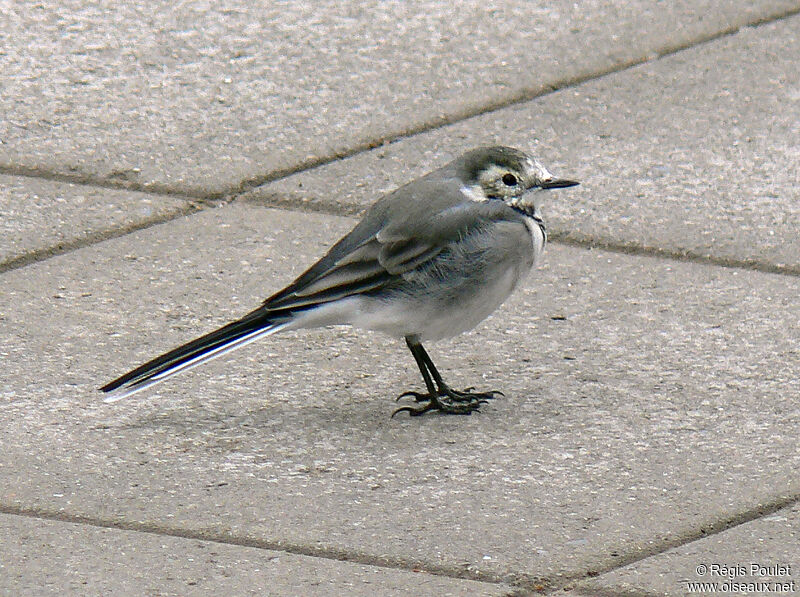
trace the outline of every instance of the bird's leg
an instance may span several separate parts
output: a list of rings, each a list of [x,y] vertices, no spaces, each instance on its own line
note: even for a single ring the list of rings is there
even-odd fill
[[[484,403],[488,400],[493,399],[499,396],[505,396],[502,392],[495,390],[491,390],[487,392],[473,392],[474,387],[469,387],[461,391],[451,389],[443,380],[428,354],[420,343],[419,347],[423,358],[437,387],[439,396],[446,396],[452,400],[458,402],[472,402],[476,400],[480,403]]]
[[[419,341],[414,337],[406,337],[406,342],[419,368],[426,386],[427,394],[423,394],[411,391],[403,393],[398,399],[407,396],[411,396],[418,402],[427,402],[427,404],[418,408],[408,407],[402,407],[396,410],[392,416],[400,412],[407,411],[412,416],[418,416],[432,410],[436,410],[448,414],[470,414],[478,409],[480,405],[502,393],[498,392],[474,393],[471,387],[461,392],[450,389],[444,381],[427,353]]]
[[[426,364],[418,349],[423,347],[418,343],[414,343],[407,337],[406,342],[418,366],[428,391],[427,395],[412,391],[406,392],[398,396],[398,400],[403,397],[410,396],[414,397],[417,402],[429,402],[425,405],[417,408],[407,406],[398,408],[392,413],[392,417],[398,413],[406,411],[412,416],[419,416],[430,410],[437,410],[440,403],[438,399],[437,392]]]
[[[406,339],[407,344],[414,357],[422,376],[428,392],[427,394],[420,393],[415,391],[408,391],[401,394],[396,400],[406,397],[412,397],[418,402],[422,402],[429,401],[432,394],[439,393],[434,390],[434,385],[425,360],[419,350],[422,348],[421,344],[416,344],[407,338]]]

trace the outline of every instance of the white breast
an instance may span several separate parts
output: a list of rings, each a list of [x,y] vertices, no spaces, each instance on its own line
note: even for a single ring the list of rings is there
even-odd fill
[[[543,253],[546,240],[546,233],[545,233],[537,220],[529,216],[524,216],[524,222],[531,236],[534,259],[533,258],[534,266],[538,261]]]

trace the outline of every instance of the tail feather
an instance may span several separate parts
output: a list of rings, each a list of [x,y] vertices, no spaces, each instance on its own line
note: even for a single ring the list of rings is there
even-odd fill
[[[103,401],[111,403],[117,401],[143,390],[172,376],[246,345],[256,340],[279,331],[288,325],[289,321],[272,317],[261,311],[257,311],[241,319],[174,349],[140,366],[103,386],[100,390],[109,394]]]

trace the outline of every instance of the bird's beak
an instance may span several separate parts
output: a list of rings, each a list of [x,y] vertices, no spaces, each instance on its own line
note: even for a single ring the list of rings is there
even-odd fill
[[[563,188],[575,186],[580,184],[579,182],[565,179],[550,179],[542,182],[539,186],[543,189]]]

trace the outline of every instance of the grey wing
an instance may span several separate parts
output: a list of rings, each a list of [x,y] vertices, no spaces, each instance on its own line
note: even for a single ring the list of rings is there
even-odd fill
[[[265,302],[263,308],[272,311],[284,310],[289,311],[301,309],[353,295],[365,293],[382,288],[410,269],[438,254],[441,248],[411,241],[400,241],[381,244],[376,235],[359,245],[354,249],[335,260],[327,260],[323,267],[319,267],[310,275],[303,274],[301,283],[296,282]]]
[[[494,222],[505,220],[519,221],[521,217],[500,201],[477,203],[466,199],[451,181],[428,182],[423,179],[396,191],[375,204],[367,211],[362,220],[352,231],[332,247],[330,251],[289,286],[266,300],[261,309],[272,311],[292,311],[379,289],[390,284],[405,273],[420,266],[440,254],[451,241],[460,239]]]

